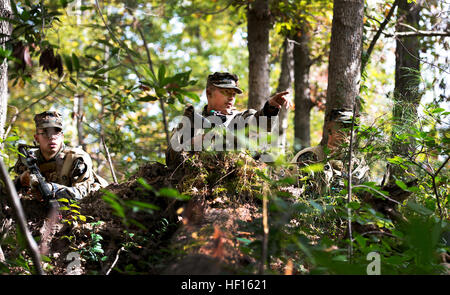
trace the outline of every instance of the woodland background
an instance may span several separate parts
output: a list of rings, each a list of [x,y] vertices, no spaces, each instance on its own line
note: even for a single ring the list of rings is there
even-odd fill
[[[277,216],[284,201],[272,200],[270,234],[257,243],[241,238],[246,253],[258,261],[268,257],[280,265],[266,268],[266,272],[311,273],[311,269],[326,273],[349,273],[361,271],[343,266],[350,258],[344,254],[351,243],[355,261],[364,261],[368,252],[377,251],[383,254],[390,273],[440,273],[448,248],[443,235],[448,229],[449,188],[448,179],[449,139],[449,64],[450,4],[444,0],[347,1],[267,0],[163,1],[101,1],[95,0],[23,1],[1,0],[0,4],[2,43],[0,54],[2,58],[0,92],[0,135],[3,160],[11,168],[17,159],[17,143],[32,143],[34,130],[33,114],[50,109],[63,113],[66,144],[80,146],[92,156],[97,173],[112,183],[125,183],[151,163],[164,163],[170,130],[178,123],[173,119],[182,114],[186,103],[193,103],[199,111],[206,102],[204,90],[207,75],[216,71],[229,71],[237,74],[244,93],[237,97],[237,109],[260,108],[271,93],[288,89],[295,108],[280,114],[281,135],[285,138],[284,155],[277,165],[284,166],[301,148],[318,145],[326,134],[326,113],[331,106],[349,109],[356,105],[360,116],[355,150],[370,166],[369,190],[385,193],[382,188],[388,165],[392,172],[388,181],[409,194],[399,212],[410,217],[408,225],[401,225],[368,207],[360,200],[346,201],[347,187],[335,193],[305,199],[303,220],[297,232],[289,232],[289,218]],[[386,230],[380,236],[356,235],[352,242],[336,239],[338,232],[345,235],[348,208],[354,210],[352,220],[364,224],[374,224]],[[263,173],[256,175],[274,190],[282,181],[274,182]],[[102,254],[89,249],[92,260],[101,264]],[[114,207],[117,195],[107,195],[107,203]],[[339,7],[340,22],[333,19],[333,7]],[[310,249],[303,235],[318,248]],[[136,210],[151,210],[140,203]],[[346,93],[338,93],[343,84]],[[124,268],[124,274],[136,271]],[[21,266],[27,270],[25,257]],[[99,243],[92,237],[91,246]]]

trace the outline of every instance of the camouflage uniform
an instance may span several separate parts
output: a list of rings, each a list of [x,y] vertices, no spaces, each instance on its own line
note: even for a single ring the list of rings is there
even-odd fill
[[[91,193],[96,191],[103,187],[107,187],[108,183],[94,172],[92,161],[89,155],[80,148],[76,148],[68,147],[63,144],[61,148],[53,158],[47,161],[42,155],[39,148],[30,149],[29,153],[37,159],[37,164],[46,181],[51,184],[53,192],[57,198],[69,198],[79,200]],[[45,112],[35,116],[36,128],[56,127],[62,129],[61,115],[56,112]],[[28,169],[23,162],[24,158],[20,157],[14,168],[15,172],[19,175],[14,181],[17,191],[26,189],[20,185],[20,175]]]
[[[241,112],[237,111],[232,112],[232,114],[226,115],[214,113],[212,114],[208,114],[207,109],[207,104],[203,109],[201,115],[205,118],[210,118],[210,116],[220,116],[219,121],[222,122],[224,127],[233,126],[235,122],[244,121],[248,122],[254,119],[259,127],[260,118],[264,116],[267,117],[267,129],[271,131],[272,127],[270,117],[278,115],[279,109],[269,105],[267,102],[261,110],[257,111],[253,109],[249,109]],[[166,152],[166,165],[173,168],[178,166],[183,160],[180,151],[175,151],[171,143]],[[181,122],[172,132],[171,138],[180,145],[187,140],[191,140],[199,131],[192,128],[190,138],[184,139],[182,135],[176,133],[183,128],[183,124]],[[191,126],[194,126],[194,116],[198,115],[192,105],[188,105],[184,111],[184,116],[190,119]]]
[[[340,146],[335,146],[335,142],[329,140],[327,147],[332,153],[327,156],[324,150],[325,143],[321,143],[320,145],[306,148],[298,152],[291,162],[296,164],[299,169],[298,173],[300,179],[305,179],[302,186],[303,192],[319,195],[326,193],[336,193],[345,188],[344,181],[348,179],[348,155],[344,154],[348,151]],[[334,138],[345,140],[346,136],[342,130],[344,128],[348,128],[351,121],[352,112],[339,110],[332,111],[333,119],[330,124],[334,133]],[[368,176],[369,168],[363,158],[358,157],[355,150],[352,157],[352,184],[360,184],[368,180]],[[302,169],[309,165],[323,163],[323,171],[310,171]]]

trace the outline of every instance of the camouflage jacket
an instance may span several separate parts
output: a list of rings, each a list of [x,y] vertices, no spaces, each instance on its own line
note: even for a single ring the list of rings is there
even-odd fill
[[[270,105],[267,101],[261,110],[257,111],[253,109],[249,109],[245,111],[233,111],[232,114],[226,115],[219,115],[220,117],[219,121],[223,122],[223,126],[230,129],[237,128],[236,126],[243,122],[255,122],[258,127],[266,128],[269,132],[272,128],[272,121],[270,118],[278,115],[279,109]],[[196,130],[192,127],[189,138],[183,138],[182,134],[177,132],[183,128],[183,123],[180,123],[172,132],[169,146],[166,152],[166,165],[173,168],[179,165],[182,161],[181,151],[174,148],[174,144],[182,144],[187,140],[191,140],[196,134]],[[192,105],[188,105],[184,111],[184,117],[189,119],[191,126],[194,127],[194,117],[199,116]],[[216,115],[207,114],[207,104],[203,109],[201,116],[208,119],[214,118]],[[217,120],[213,120],[210,122],[217,122]]]
[[[87,153],[80,148],[75,148],[63,146],[60,151],[51,159],[47,161],[43,157],[38,148],[28,150],[38,159],[38,167],[48,183],[52,184],[52,190],[57,198],[69,198],[79,200],[91,193],[96,191],[103,187],[107,187],[108,183],[94,172],[91,158]],[[20,158],[16,163],[14,168],[15,172],[19,175],[14,181],[17,191],[23,191],[28,188],[21,187],[19,176],[28,169]]]

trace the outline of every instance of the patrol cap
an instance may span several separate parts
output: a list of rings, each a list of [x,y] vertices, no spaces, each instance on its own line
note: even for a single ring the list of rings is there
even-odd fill
[[[237,93],[241,94],[243,92],[238,86],[238,79],[237,75],[228,73],[229,72],[215,72],[214,74],[210,74],[208,77],[207,82],[207,86],[208,86],[212,85],[216,87],[223,88],[234,89]]]
[[[62,123],[62,118],[61,114],[55,111],[45,111],[45,112],[35,115],[34,119],[36,127],[37,128],[45,128],[54,127],[62,129],[63,128]]]

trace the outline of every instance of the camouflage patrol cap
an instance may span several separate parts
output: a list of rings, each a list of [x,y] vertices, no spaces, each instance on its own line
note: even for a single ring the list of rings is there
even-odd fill
[[[45,128],[54,127],[62,129],[62,118],[61,114],[55,111],[45,111],[45,112],[35,115],[34,119],[36,127],[37,128]]]
[[[238,79],[237,75],[226,72],[220,73],[222,72],[215,72],[215,73],[208,76],[207,82],[207,86],[213,85],[213,86],[221,88],[225,88],[234,89],[237,93],[241,94],[243,92],[238,86]]]

